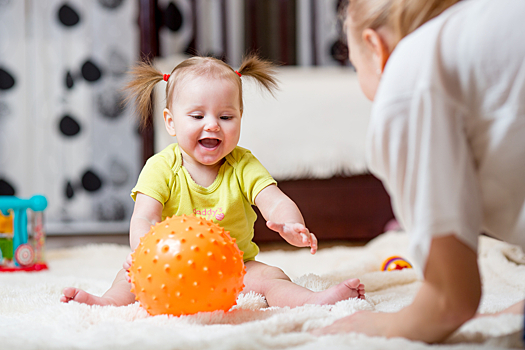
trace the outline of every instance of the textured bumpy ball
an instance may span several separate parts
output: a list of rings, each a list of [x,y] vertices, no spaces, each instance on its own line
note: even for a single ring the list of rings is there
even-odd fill
[[[132,254],[132,262],[129,272],[133,292],[140,303],[151,315],[168,314],[177,316],[209,311],[228,310],[236,303],[237,297],[244,287],[243,280],[246,272],[241,252],[228,232],[218,225],[206,219],[183,215],[167,219],[151,227],[150,231],[142,238],[140,244]]]
[[[381,271],[386,271],[401,270],[407,268],[412,268],[412,265],[405,259],[399,256],[393,256],[388,258],[383,262]]]

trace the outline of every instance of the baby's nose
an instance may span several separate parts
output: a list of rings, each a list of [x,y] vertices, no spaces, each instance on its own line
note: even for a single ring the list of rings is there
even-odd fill
[[[205,127],[205,130],[210,131],[211,131],[215,132],[220,130],[220,125],[216,122],[218,121],[213,120],[208,122]]]

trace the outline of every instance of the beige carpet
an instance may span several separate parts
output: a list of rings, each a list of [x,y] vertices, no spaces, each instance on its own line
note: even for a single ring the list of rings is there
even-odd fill
[[[379,272],[383,260],[392,255],[406,255],[407,238],[405,234],[390,232],[379,237],[362,248],[338,247],[322,249],[313,257],[305,250],[293,252],[272,251],[259,254],[259,260],[282,268],[297,283],[314,290],[321,290],[349,277],[359,277],[367,287],[366,300],[349,299],[332,306],[308,306],[296,308],[267,308],[264,299],[258,295],[239,296],[238,303],[230,312],[203,313],[186,317],[150,316],[136,304],[125,307],[93,307],[75,303],[61,304],[59,300],[61,289],[66,286],[76,286],[101,295],[109,286],[129,251],[127,247],[115,245],[91,245],[70,249],[47,251],[49,271],[33,273],[0,273],[0,349],[334,349],[426,349],[433,348],[458,349],[489,349],[518,347],[523,326],[523,318],[511,315],[476,319],[467,323],[443,345],[428,345],[401,339],[374,338],[356,334],[335,335],[319,337],[312,336],[308,331],[331,323],[337,319],[360,310],[393,312],[409,304],[421,283],[413,270]],[[525,254],[516,247],[487,238],[480,238],[480,263],[484,285],[484,293],[480,309],[481,313],[495,313],[525,297]]]

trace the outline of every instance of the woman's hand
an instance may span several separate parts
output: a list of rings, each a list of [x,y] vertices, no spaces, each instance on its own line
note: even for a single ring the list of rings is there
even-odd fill
[[[312,332],[317,335],[347,332],[357,332],[373,336],[394,337],[401,337],[413,340],[433,343],[443,341],[468,320],[474,316],[481,298],[481,282],[477,262],[477,252],[457,238],[454,234],[433,237],[424,272],[425,279],[411,304],[395,313],[386,313],[363,311],[340,319],[329,326]]]
[[[267,221],[267,227],[274,231],[278,232],[289,244],[299,247],[310,247],[311,254],[315,254],[318,248],[317,243],[317,239],[315,235],[308,230],[303,224],[297,223],[289,223],[279,224],[271,221]]]
[[[388,313],[380,313],[368,311],[360,311],[348,316],[347,316],[336,321],[333,324],[323,328],[314,330],[311,333],[318,336],[329,334],[346,333],[362,333],[371,336],[385,336],[388,323],[391,321],[392,315]]]

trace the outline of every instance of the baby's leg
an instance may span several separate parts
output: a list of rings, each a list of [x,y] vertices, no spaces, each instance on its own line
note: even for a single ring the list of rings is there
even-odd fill
[[[122,306],[130,304],[135,301],[135,295],[130,292],[131,286],[126,277],[127,271],[123,269],[118,272],[118,273],[111,287],[107,290],[105,294],[100,297],[91,294],[77,288],[68,287],[63,290],[63,295],[60,299],[61,302],[65,302],[74,301],[90,305],[107,305]]]
[[[359,298],[364,299],[364,287],[358,279],[349,279],[339,284],[321,292],[314,292],[308,289],[293,283],[285,273],[281,269],[258,262],[249,260],[246,264],[245,286],[243,293],[251,291],[264,295],[267,301],[269,306],[277,306],[282,307],[286,306],[293,307],[309,304],[325,305],[326,304],[333,304],[341,300],[345,300],[351,298]]]

